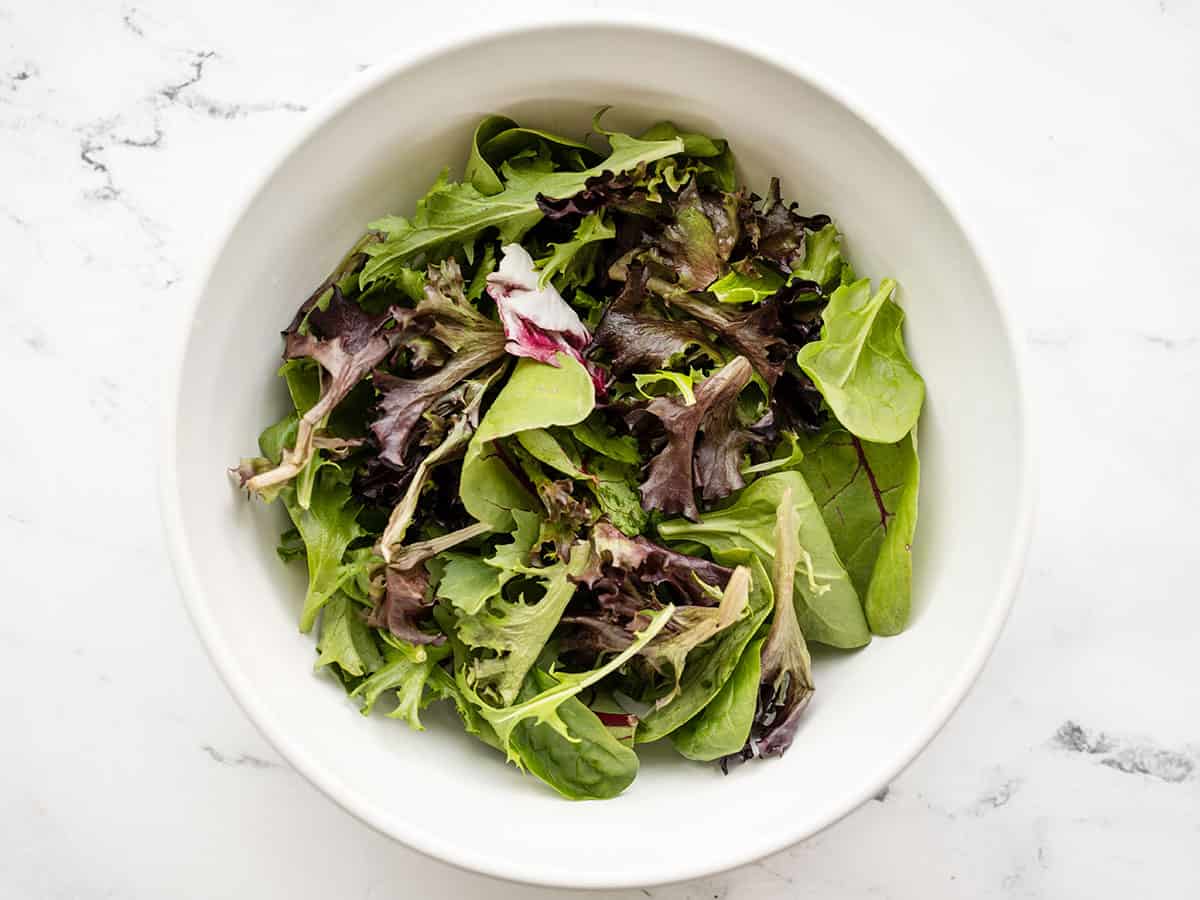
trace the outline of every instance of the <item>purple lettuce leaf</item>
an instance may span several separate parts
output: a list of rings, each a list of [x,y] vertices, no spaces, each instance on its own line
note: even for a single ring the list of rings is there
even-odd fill
[[[648,418],[657,419],[666,434],[666,445],[648,464],[641,492],[644,507],[670,514],[681,513],[694,521],[699,517],[694,488],[697,482],[693,461],[700,429],[711,419],[715,441],[711,449],[705,451],[704,468],[709,493],[716,493],[729,466],[740,469],[740,451],[745,442],[731,437],[732,419],[724,419],[729,413],[723,407],[731,406],[754,374],[750,363],[744,356],[738,356],[695,387],[695,404],[685,405],[668,396],[657,397],[643,409],[630,413],[631,423],[635,428],[643,426]],[[736,474],[732,478],[724,477],[724,484],[740,481],[740,475]],[[726,455],[737,452],[737,462],[725,460]]]

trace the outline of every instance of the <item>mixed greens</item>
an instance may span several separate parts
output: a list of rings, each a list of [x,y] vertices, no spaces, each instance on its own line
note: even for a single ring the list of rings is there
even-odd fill
[[[317,668],[335,676],[367,715],[386,695],[392,716],[420,731],[422,710],[439,699],[452,702],[468,731],[569,798],[612,798],[632,783],[639,765],[634,746],[666,737],[688,759],[720,762],[781,754],[792,744],[814,686],[809,643],[850,650],[902,630],[908,617],[918,478],[915,429],[925,390],[905,351],[895,282],[856,277],[828,215],[803,216],[781,198],[777,180],[763,198],[738,187],[730,145],[662,122],[637,137],[595,128],[608,150],[490,116],[476,128],[461,183],[442,173],[409,218],[380,218],[304,302],[285,331],[282,369],[294,410],[261,433],[258,458],[243,460],[235,475],[250,493],[282,503],[292,521],[277,550],[284,561],[305,560],[309,579],[299,627],[319,630]]]

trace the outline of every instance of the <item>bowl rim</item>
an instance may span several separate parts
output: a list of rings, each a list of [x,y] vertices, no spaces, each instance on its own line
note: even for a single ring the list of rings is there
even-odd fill
[[[335,803],[372,829],[432,858],[464,870],[520,883],[559,888],[610,889],[641,887],[701,878],[761,859],[819,833],[844,818],[895,779],[942,730],[976,682],[1000,636],[1011,609],[1031,541],[1036,500],[1033,422],[1025,377],[1027,352],[1017,337],[1011,310],[970,228],[920,157],[884,119],[830,78],[737,29],[671,21],[662,14],[623,11],[561,12],[535,22],[517,21],[498,26],[473,24],[451,28],[419,50],[402,50],[350,78],[305,113],[295,129],[285,135],[235,191],[236,199],[197,271],[199,275],[186,304],[161,402],[159,464],[159,502],[168,551],[188,614],[210,658],[235,701],[276,752]],[[734,51],[794,76],[854,114],[918,173],[964,236],[995,302],[1012,362],[1018,414],[1023,439],[1017,519],[993,605],[953,682],[946,687],[920,729],[905,744],[895,747],[871,779],[814,828],[811,823],[760,838],[739,853],[701,859],[687,853],[663,856],[654,880],[631,879],[618,872],[579,875],[567,881],[532,864],[491,857],[482,859],[467,849],[429,837],[415,823],[401,829],[367,798],[352,792],[292,740],[257,697],[251,683],[220,635],[207,603],[185,535],[176,464],[179,398],[194,322],[213,273],[235,229],[279,168],[342,110],[381,85],[445,54],[518,34],[591,28],[629,29],[685,38]]]

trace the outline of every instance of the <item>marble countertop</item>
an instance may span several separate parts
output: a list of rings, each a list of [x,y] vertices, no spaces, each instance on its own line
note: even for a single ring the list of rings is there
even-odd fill
[[[954,897],[1194,897],[1200,895],[1200,614],[1193,568],[1198,557],[1200,320],[1197,210],[1200,206],[1200,7],[1188,1],[953,3],[719,4],[644,3],[662,12],[729,24],[829,75],[906,139],[956,198],[1011,299],[1029,355],[1029,380],[1040,443],[1041,503],[1030,561],[1010,623],[979,684],[934,744],[884,793],[821,835],[759,863],[699,882],[605,895],[615,898]],[[494,2],[439,5],[232,2],[0,0],[0,369],[6,389],[0,441],[0,532],[6,588],[0,627],[0,896],[41,898],[282,897],[561,897],[460,872],[391,843],[336,808],[276,756],[227,694],[189,625],[165,554],[156,507],[156,453],[160,386],[209,242],[244,180],[305,110],[353,72],[461,24],[498,14]]]

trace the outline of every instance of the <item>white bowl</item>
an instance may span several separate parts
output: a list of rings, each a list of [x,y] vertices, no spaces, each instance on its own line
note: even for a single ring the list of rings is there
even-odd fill
[[[218,668],[242,706],[283,756],[350,813],[412,847],[460,866],[518,881],[573,887],[633,886],[697,877],[749,861],[816,833],[885,786],[943,726],[981,669],[1007,615],[1030,531],[1032,488],[1029,442],[1015,351],[1002,305],[966,234],[926,175],[833,91],[778,61],[678,28],[589,22],[496,32],[374,69],[312,115],[241,204],[199,293],[168,416],[162,498],[170,545],[189,610]],[[740,766],[730,775],[650,747],[632,788],[615,801],[568,803],[463,732],[452,712],[431,710],[424,734],[381,716],[362,718],[331,679],[313,676],[313,639],[296,631],[304,577],[274,554],[283,513],[246,500],[230,484],[225,468],[253,450],[259,430],[284,412],[286,392],[277,377],[280,328],[371,219],[388,212],[406,213],[444,165],[462,166],[473,125],[490,111],[567,134],[584,134],[596,107],[614,104],[605,124],[630,130],[663,118],[732,140],[745,179],[761,191],[774,174],[805,211],[830,213],[840,223],[858,272],[900,280],[911,352],[929,387],[920,431],[923,464],[912,623],[905,633],[817,663],[817,690],[796,743],[784,758]]]

